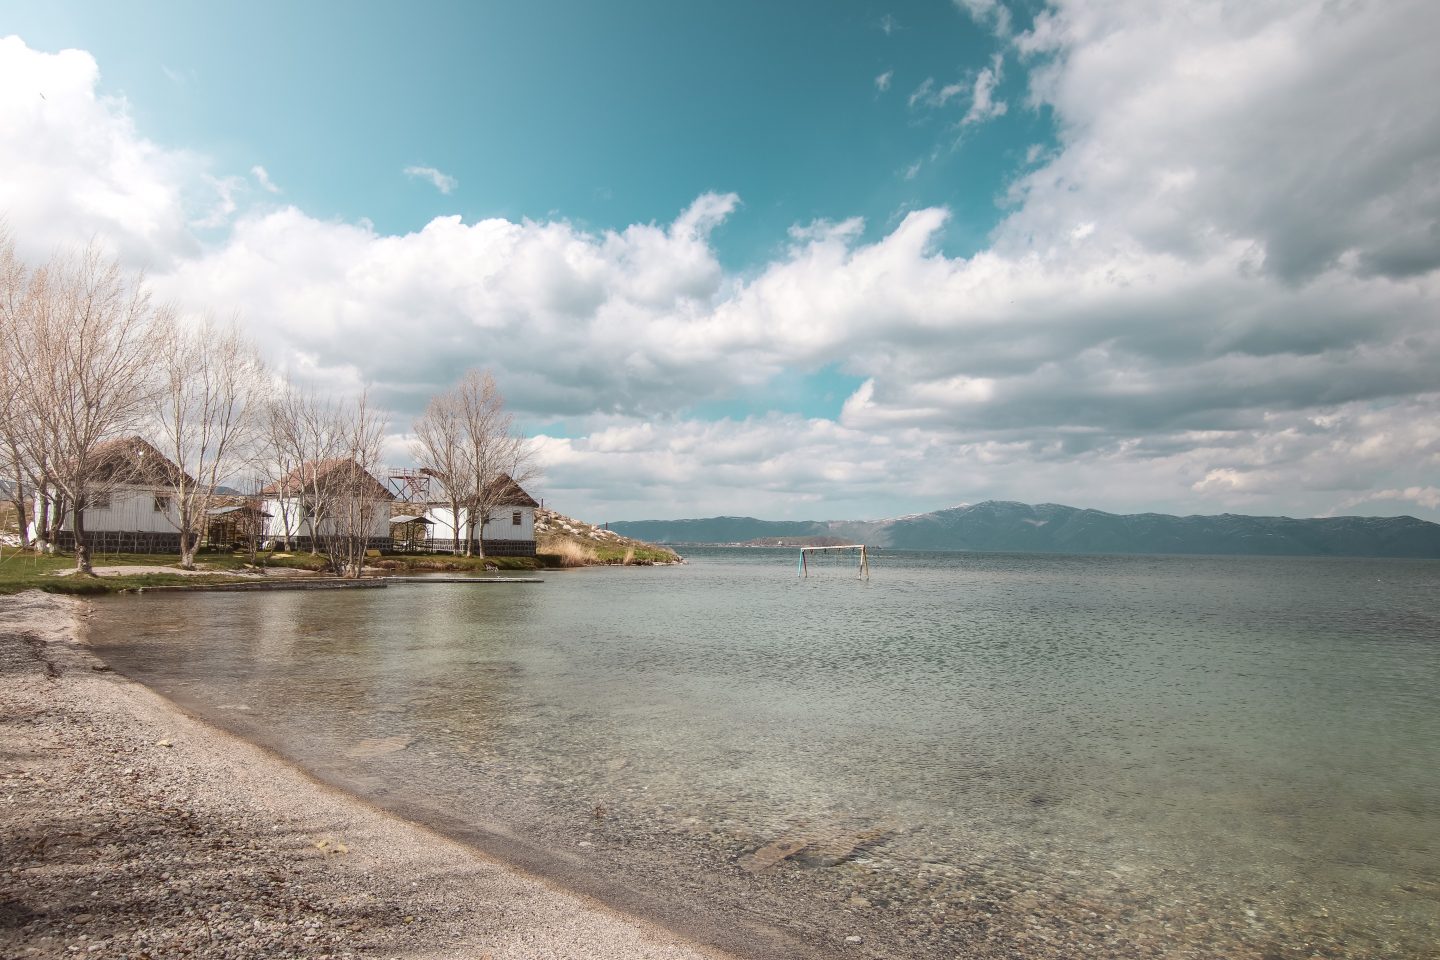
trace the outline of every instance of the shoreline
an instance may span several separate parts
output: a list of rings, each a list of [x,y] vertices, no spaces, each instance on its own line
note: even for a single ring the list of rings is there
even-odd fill
[[[730,956],[546,882],[324,784],[262,748],[204,723],[157,693],[108,669],[83,643],[84,601],[32,591],[0,598],[0,671],[5,677],[0,727],[0,955],[19,957],[147,957],[185,952],[191,956],[489,958],[653,958],[657,960],[724,960]]]

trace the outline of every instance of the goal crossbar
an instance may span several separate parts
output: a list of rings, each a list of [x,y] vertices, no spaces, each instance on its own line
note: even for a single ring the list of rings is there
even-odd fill
[[[868,580],[870,573],[868,559],[868,550],[865,544],[852,544],[850,545],[815,546],[801,547],[797,573],[798,577],[808,577],[808,555],[813,552],[838,551],[859,551],[859,557],[858,578]]]

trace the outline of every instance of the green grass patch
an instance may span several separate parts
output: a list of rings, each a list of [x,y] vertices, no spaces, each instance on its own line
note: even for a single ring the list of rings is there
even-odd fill
[[[375,566],[398,573],[441,571],[483,572],[488,565],[503,571],[533,571],[538,565],[534,558],[524,557],[469,557],[435,553],[413,554],[390,553],[371,563]]]
[[[94,554],[92,564],[96,567],[133,567],[156,566],[175,567],[176,573],[155,573],[119,574],[95,577],[72,574],[68,576],[59,575],[74,568],[74,559],[72,554],[40,554],[15,548],[0,548],[0,594],[11,594],[30,589],[69,595],[95,595],[152,586],[228,582],[240,579],[231,575],[250,568],[248,555],[223,552],[203,552],[196,555],[197,568],[207,572],[197,575],[186,575],[179,572],[177,554]],[[306,554],[273,556],[262,553],[257,558],[257,567],[288,567],[318,572],[328,567],[325,557]]]

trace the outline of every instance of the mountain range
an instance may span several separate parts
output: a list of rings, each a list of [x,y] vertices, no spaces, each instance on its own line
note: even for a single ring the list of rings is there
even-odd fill
[[[1124,515],[1060,505],[989,501],[922,514],[875,521],[767,521],[746,517],[612,522],[608,527],[626,536],[661,544],[732,544],[765,545],[847,542],[894,549],[1063,553],[1358,556],[1440,558],[1440,525],[1412,517],[1342,517],[1301,519],[1228,514],[1184,517],[1152,513]]]

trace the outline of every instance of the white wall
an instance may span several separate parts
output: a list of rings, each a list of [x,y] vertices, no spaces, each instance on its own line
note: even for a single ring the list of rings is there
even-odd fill
[[[481,533],[482,540],[510,540],[533,541],[535,537],[534,508],[528,506],[494,507]],[[450,507],[432,506],[426,509],[424,516],[432,521],[430,537],[438,541],[452,541],[455,536],[455,525],[454,516]],[[460,535],[463,540],[466,534],[467,512],[463,508],[460,512]],[[512,518],[515,513],[520,513],[520,524],[515,524]]]
[[[177,533],[179,528],[179,514],[172,495],[164,489],[140,487],[123,487],[112,491],[109,507],[92,507],[84,510],[84,525],[87,532],[114,532]],[[63,531],[73,531],[73,513],[67,511],[59,528]],[[155,500],[157,496],[166,498],[166,507],[162,510],[155,509]],[[34,516],[38,516],[39,504],[37,499]]]
[[[290,537],[308,537],[312,535],[310,524],[302,519],[301,502],[298,498],[264,499],[263,510],[271,515],[265,522],[264,539],[283,540],[288,517]],[[377,503],[369,538],[385,538],[390,536],[390,502]],[[327,517],[321,521],[316,532],[319,537],[333,534],[337,528],[334,519]]]

